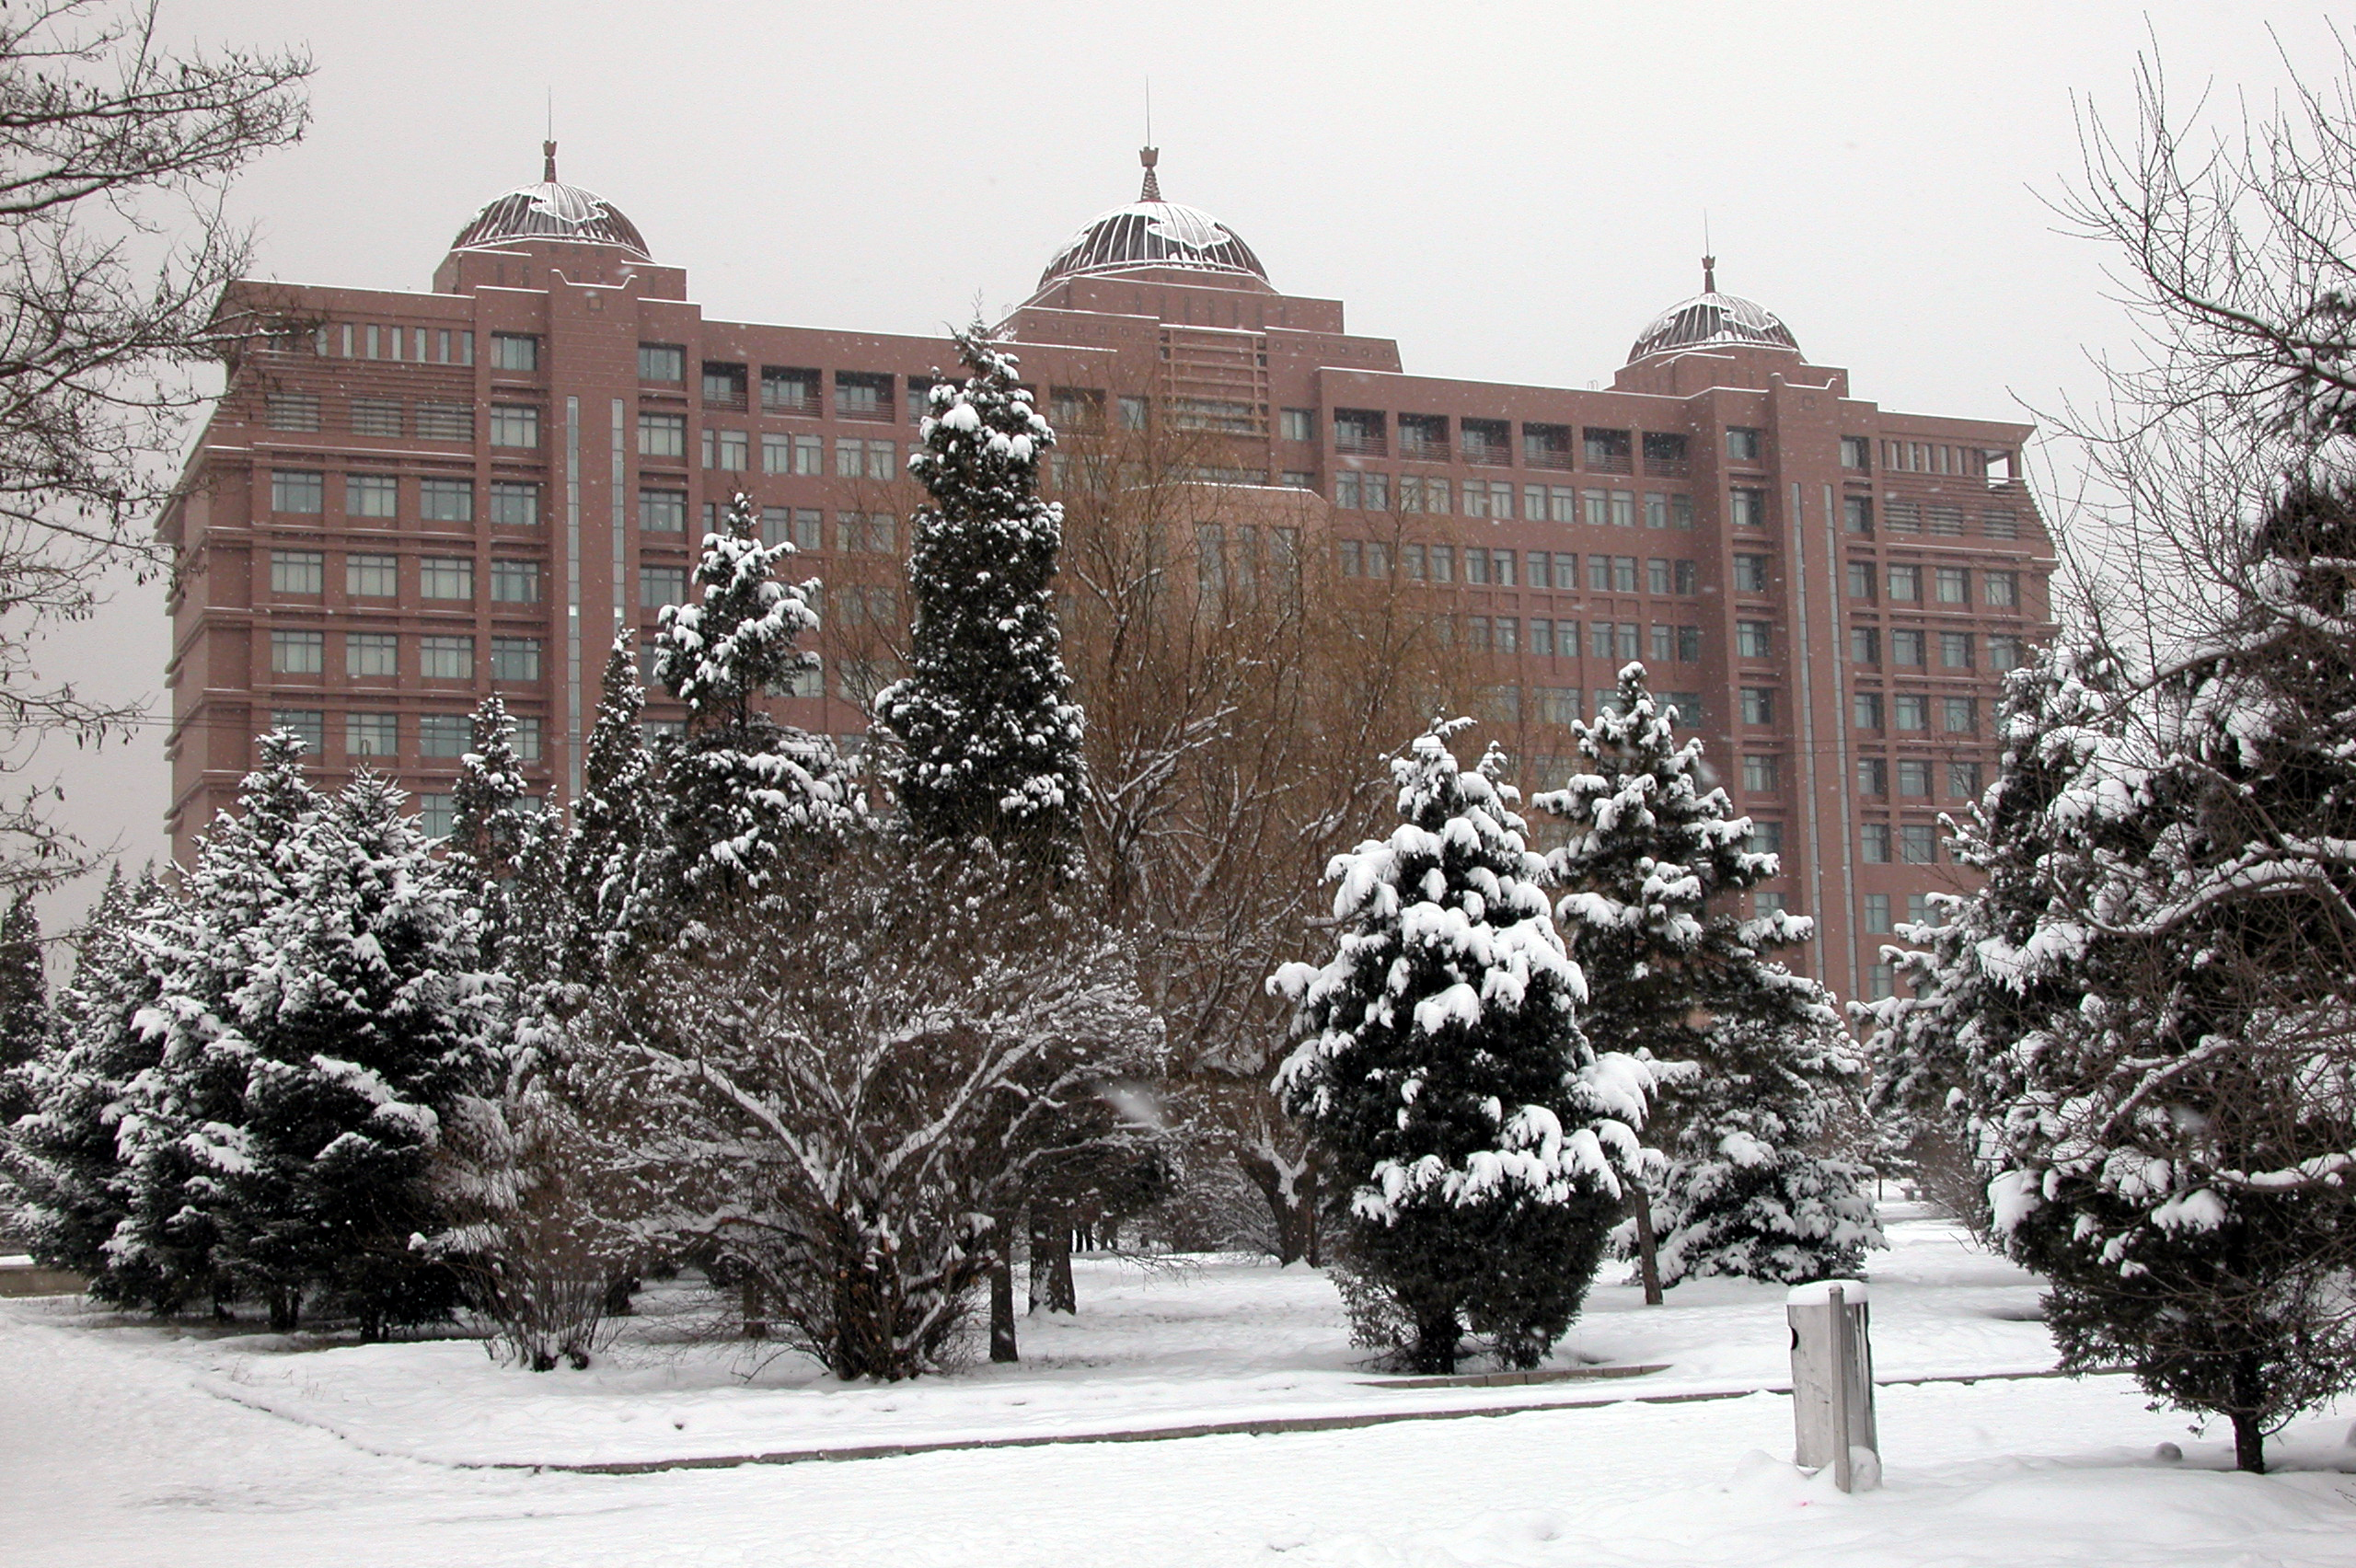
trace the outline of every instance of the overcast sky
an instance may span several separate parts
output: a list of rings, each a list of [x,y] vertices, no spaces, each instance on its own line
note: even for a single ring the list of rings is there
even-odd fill
[[[487,199],[536,179],[550,94],[564,179],[614,201],[714,317],[916,333],[1019,303],[1056,248],[1093,213],[1135,198],[1149,75],[1164,194],[1210,211],[1250,241],[1281,290],[1344,300],[1352,330],[1397,339],[1411,373],[1576,386],[1608,380],[1647,318],[1696,288],[1705,213],[1725,286],[1778,312],[1814,363],[1849,367],[1855,394],[1900,409],[2002,420],[2089,387],[2085,352],[2127,341],[2093,247],[2058,235],[2045,206],[2078,158],[2073,98],[2126,113],[2135,53],[2156,43],[2177,91],[2269,97],[2284,79],[2281,51],[2326,71],[2330,34],[2314,9],[2258,3],[1692,4],[937,5],[450,0],[165,0],[164,31],[209,42],[307,43],[318,59],[309,138],[247,176],[234,205],[259,227],[258,271],[283,281],[422,291],[451,237]],[[60,637],[49,663],[111,693],[156,697],[159,721],[141,745],[53,758],[75,827],[136,860],[164,854],[161,670],[168,645],[159,591],[127,591],[93,624]]]

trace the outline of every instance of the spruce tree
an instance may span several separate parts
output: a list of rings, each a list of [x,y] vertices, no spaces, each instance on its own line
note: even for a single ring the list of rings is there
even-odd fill
[[[534,827],[523,806],[528,788],[514,744],[515,726],[500,697],[485,697],[470,718],[470,747],[463,756],[452,796],[452,830],[442,845],[444,855],[462,888],[483,914],[487,957],[495,960],[509,929],[510,888]]]
[[[1632,1163],[1655,1076],[1650,1065],[1621,1053],[1598,1055],[1576,1016],[1586,987],[1552,920],[1540,858],[1530,851],[1495,747],[1474,771],[1462,771],[1447,743],[1469,720],[1437,722],[1393,767],[1402,824],[1332,862],[1338,950],[1323,966],[1286,964],[1270,984],[1296,1005],[1295,1047],[1276,1078],[1286,1110],[1303,1122],[1347,1202],[1342,1251],[1376,1295],[1406,1363],[1418,1371],[1453,1371],[1464,1331],[1485,1337],[1507,1366],[1535,1366],[1576,1314],[1621,1204],[1620,1174]]]
[[[579,986],[595,981],[645,926],[653,900],[651,858],[659,846],[660,827],[655,766],[642,731],[643,688],[638,677],[628,629],[618,634],[606,662],[595,718],[585,752],[583,794],[572,802],[571,830],[562,839],[560,865],[551,867],[561,888],[563,941],[554,967],[566,982]]]
[[[1814,922],[1778,910],[1750,918],[1728,905],[1778,871],[1777,857],[1746,848],[1751,825],[1703,776],[1702,741],[1676,737],[1674,714],[1651,693],[1642,663],[1623,667],[1611,709],[1572,726],[1582,766],[1562,790],[1534,797],[1533,806],[1564,821],[1569,840],[1547,860],[1565,944],[1588,978],[1583,1023],[1592,1037],[1689,1067],[1671,1081],[1659,1119],[1673,1135],[1658,1193],[1639,1190],[1634,1228],[1648,1296],[1691,1273],[1734,1273],[1792,1282],[1853,1270],[1865,1247],[1878,1243],[1866,1170],[1825,1150],[1826,1132],[1860,1092],[1863,1062],[1837,1035],[1840,1018],[1829,994],[1765,955],[1810,940]],[[1645,1248],[1666,1227],[1657,1261]]]
[[[691,899],[758,893],[772,884],[788,842],[796,834],[838,830],[854,816],[853,794],[830,740],[780,724],[756,704],[761,695],[780,693],[795,674],[814,666],[814,656],[797,649],[797,640],[820,624],[811,602],[818,584],[780,582],[775,571],[795,552],[790,541],[763,545],[751,499],[739,493],[729,506],[721,530],[706,536],[696,576],[699,593],[694,604],[664,607],[654,642],[653,676],[689,709],[686,738],[664,755],[666,839],[676,893]]]
[[[1054,859],[1075,840],[1086,790],[1080,709],[1069,699],[1051,588],[1062,541],[1062,509],[1037,494],[1038,470],[1055,434],[1016,381],[1017,361],[989,341],[978,324],[956,336],[966,379],[935,384],[910,467],[931,499],[916,515],[908,580],[914,610],[908,675],[877,695],[874,718],[898,743],[888,766],[891,784],[915,834],[932,842],[986,836],[1011,852]]]
[[[39,919],[29,896],[19,894],[0,920],[0,1127],[23,1109],[12,1102],[5,1083],[9,1070],[33,1060],[43,1049],[50,1032],[50,1013]]]

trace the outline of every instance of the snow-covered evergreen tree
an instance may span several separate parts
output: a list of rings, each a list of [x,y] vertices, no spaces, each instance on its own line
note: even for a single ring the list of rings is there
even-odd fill
[[[1063,536],[1061,508],[1037,495],[1038,470],[1055,434],[1016,380],[1017,363],[976,325],[956,337],[966,379],[935,384],[910,467],[931,499],[916,515],[909,578],[914,611],[909,674],[877,696],[874,718],[897,740],[889,778],[915,833],[930,841],[986,836],[1005,847],[1050,856],[1075,839],[1085,790],[1081,710],[1069,697],[1051,588]]]
[[[810,602],[818,584],[779,582],[776,570],[794,553],[790,541],[763,545],[753,502],[740,492],[730,504],[721,530],[706,535],[695,579],[700,591],[694,604],[664,606],[654,640],[653,677],[688,708],[687,736],[664,756],[666,837],[676,891],[689,897],[758,892],[773,884],[780,855],[793,834],[839,830],[857,815],[853,791],[830,740],[780,724],[755,704],[759,695],[779,692],[814,659],[796,646],[820,621]]]
[[[523,806],[529,788],[513,742],[516,727],[499,696],[485,697],[470,718],[470,747],[461,759],[459,774],[452,791],[452,829],[442,848],[459,884],[482,913],[488,958],[495,960],[508,930],[511,884],[536,826]]]
[[[572,802],[570,832],[563,837],[560,865],[551,868],[560,887],[562,946],[554,969],[570,984],[587,985],[601,974],[635,933],[643,928],[652,903],[653,856],[659,844],[661,824],[654,762],[641,724],[645,698],[637,673],[628,629],[618,634],[606,663],[595,721],[585,752],[583,794]]]
[[[1865,1248],[1879,1244],[1867,1170],[1823,1147],[1839,1112],[1856,1107],[1863,1061],[1838,1035],[1840,1015],[1824,989],[1765,955],[1810,940],[1814,922],[1780,911],[1747,917],[1728,905],[1778,872],[1777,857],[1746,848],[1751,824],[1703,775],[1700,737],[1677,738],[1673,713],[1650,692],[1644,665],[1631,663],[1619,674],[1617,709],[1573,725],[1582,766],[1562,790],[1536,796],[1532,805],[1565,821],[1569,840],[1547,860],[1565,944],[1588,978],[1583,1024],[1592,1038],[1693,1068],[1673,1076],[1656,1120],[1670,1155],[1638,1217],[1660,1233],[1658,1265],[1664,1286],[1692,1274],[1734,1273],[1793,1283],[1853,1272]]]
[[[50,1031],[50,1011],[40,924],[29,897],[19,894],[0,919],[0,1083],[4,1083],[9,1069],[33,1060],[44,1048]],[[8,1109],[7,1090],[0,1087],[0,1113]],[[0,1113],[0,1125],[14,1116]]]
[[[1405,1361],[1418,1371],[1451,1371],[1468,1327],[1511,1366],[1535,1366],[1576,1316],[1622,1202],[1619,1174],[1633,1163],[1656,1074],[1650,1064],[1623,1053],[1595,1053],[1576,1019],[1586,985],[1557,934],[1542,879],[1494,747],[1475,771],[1462,771],[1448,744],[1463,720],[1438,722],[1393,764],[1401,825],[1332,862],[1338,948],[1325,965],[1285,964],[1270,986],[1296,1004],[1296,1046],[1276,1079],[1287,1110],[1308,1125],[1332,1181],[1349,1195],[1343,1248],[1354,1270],[1389,1300]]]

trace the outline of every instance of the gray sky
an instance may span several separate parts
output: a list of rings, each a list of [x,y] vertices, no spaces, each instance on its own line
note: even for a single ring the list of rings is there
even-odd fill
[[[1648,317],[1695,289],[1705,211],[1726,287],[1777,310],[1814,362],[1850,368],[1855,393],[1903,410],[2008,419],[2091,386],[2085,353],[2129,340],[2094,247],[2059,236],[2042,202],[2077,162],[2072,96],[2128,114],[2134,54],[2155,40],[2184,100],[2204,83],[2262,100],[2284,79],[2280,48],[2325,73],[2333,51],[2314,10],[2264,3],[1662,4],[935,5],[451,0],[166,0],[164,30],[209,41],[307,42],[318,56],[311,136],[243,181],[234,205],[260,226],[259,271],[288,281],[422,291],[450,238],[484,201],[537,175],[550,91],[564,178],[616,202],[715,317],[916,333],[1019,302],[1056,248],[1093,213],[1134,198],[1148,75],[1165,194],[1211,211],[1252,243],[1281,290],[1343,299],[1354,331],[1397,338],[1411,373],[1574,386],[1607,381]],[[74,826],[136,860],[164,853],[160,724],[135,746],[52,756]],[[158,590],[126,592],[93,623],[59,635],[49,663],[108,692],[156,696],[168,641]]]

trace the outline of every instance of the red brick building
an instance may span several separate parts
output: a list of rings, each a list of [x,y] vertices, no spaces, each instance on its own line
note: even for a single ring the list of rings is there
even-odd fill
[[[2047,620],[2050,544],[2019,477],[2026,425],[1895,413],[1852,395],[1846,372],[1809,363],[1780,319],[1705,283],[1647,326],[1605,391],[1411,376],[1393,340],[1349,334],[1340,302],[1281,294],[1245,242],[1200,210],[1161,200],[1149,154],[1142,199],[1093,220],[1050,262],[1034,295],[1003,324],[1056,422],[1172,421],[1217,437],[1216,482],[1270,487],[1319,514],[1343,572],[1445,582],[1465,643],[1496,662],[1501,699],[1539,723],[1588,713],[1623,663],[1641,656],[1700,725],[1728,790],[1785,858],[1777,898],[1823,922],[1822,977],[1847,995],[1871,992],[1880,935],[1926,891],[1956,885],[1935,827],[1991,775],[1992,698]],[[869,614],[896,614],[891,583],[913,490],[901,474],[923,388],[953,358],[944,340],[710,320],[612,204],[557,180],[552,144],[543,181],[496,199],[460,232],[425,294],[242,284],[231,303],[283,325],[243,353],[160,532],[177,549],[169,825],[178,854],[232,794],[273,721],[306,732],[328,783],[367,765],[415,790],[430,823],[445,813],[469,709],[495,690],[519,717],[530,768],[555,799],[574,790],[603,663],[617,627],[644,627],[685,588],[701,524],[740,489],[828,583],[870,582]],[[864,721],[838,681],[819,680],[780,707],[811,730],[856,734]],[[1419,544],[1398,545],[1400,514],[1417,514]]]

